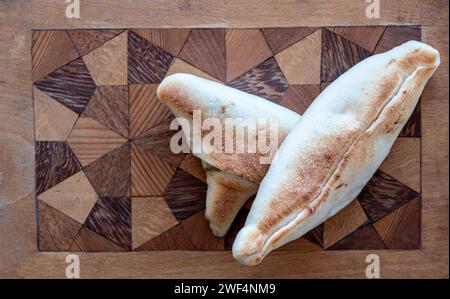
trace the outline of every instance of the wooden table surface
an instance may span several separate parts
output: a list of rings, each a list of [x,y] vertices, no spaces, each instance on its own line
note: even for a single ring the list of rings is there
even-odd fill
[[[372,252],[381,256],[381,277],[448,277],[448,49],[448,1],[381,1],[380,19],[367,19],[365,12],[367,4],[363,1],[244,1],[146,1],[81,1],[81,19],[69,19],[65,17],[66,4],[59,0],[28,0],[21,1],[5,0],[0,3],[0,194],[0,277],[64,277],[66,252],[38,252],[36,241],[36,217],[34,191],[34,138],[31,65],[31,33],[33,29],[122,28],[181,28],[247,28],[315,26],[412,25],[422,25],[422,40],[440,50],[442,64],[428,84],[422,97],[421,112],[422,132],[421,167],[422,215],[422,246],[419,250],[360,251],[316,251],[300,255],[292,251],[275,252],[258,267],[244,267],[234,261],[229,252],[194,251],[104,253],[80,253],[82,277],[117,277],[238,278],[298,278],[365,277],[365,257]]]

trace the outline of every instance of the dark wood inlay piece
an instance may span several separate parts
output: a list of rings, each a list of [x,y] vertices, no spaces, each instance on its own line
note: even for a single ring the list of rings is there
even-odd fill
[[[280,102],[288,90],[288,83],[276,61],[275,58],[270,58],[261,64],[253,68],[239,77],[227,84],[242,91],[250,93],[278,103]]]
[[[86,227],[112,241],[129,250],[131,250],[131,197],[100,197],[96,204],[89,215],[85,223]]]
[[[421,104],[420,99],[416,106],[409,119],[403,128],[399,136],[404,137],[421,137]]]
[[[205,208],[206,194],[207,185],[203,182],[194,177],[188,173],[180,169],[178,169],[176,173],[172,178],[166,189],[164,196],[165,199],[178,221],[186,219],[189,217]]]
[[[126,249],[113,242],[102,236],[96,233],[85,226],[83,226],[80,231],[75,238],[73,243],[69,251],[84,252],[117,252],[126,251]]]
[[[76,236],[82,225],[76,221],[41,201],[38,204],[38,218],[39,250],[44,251],[67,251],[71,246],[74,237]]]
[[[385,26],[359,26],[351,27],[348,26],[344,27],[333,27],[327,28],[331,31],[361,47],[372,53],[377,45],[381,37],[385,30]]]
[[[164,49],[170,53],[175,56],[179,54],[181,48],[185,42],[191,31],[191,29],[175,29],[172,28],[168,29],[134,29],[132,30],[142,37],[148,40],[154,44]]]
[[[249,209],[248,209],[244,207],[238,213],[225,237],[225,245],[224,243],[225,250],[231,250],[235,239],[237,235],[240,230],[244,225],[249,212]]]
[[[383,217],[406,203],[419,197],[419,193],[418,193],[400,182],[384,173],[378,170],[361,192],[357,197],[369,217],[373,221],[377,221]]]
[[[177,131],[170,130],[170,124],[173,118],[163,121],[158,125],[154,127],[140,136],[140,138],[134,140],[133,142],[145,151],[147,151],[152,154],[174,166],[179,166],[183,160],[186,154],[184,153],[180,153],[176,154],[171,151],[170,146],[170,141],[173,136]]]
[[[275,54],[281,51],[297,42],[316,31],[319,28],[311,27],[296,27],[292,28],[265,28],[261,29],[274,55]]]
[[[375,49],[374,54],[385,52],[408,41],[413,40],[421,41],[421,30],[420,26],[390,26],[387,27],[378,44]]]
[[[185,231],[189,236],[192,242],[197,250],[224,250],[224,237],[220,238],[213,235],[208,223],[206,220],[204,215],[205,211],[201,209],[201,211],[186,219],[181,223]]]
[[[69,147],[67,143],[62,141],[36,141],[36,193],[39,194],[62,181],[72,175],[81,170],[81,166],[75,155]]]
[[[226,74],[225,33],[225,29],[193,29],[179,55],[180,58],[212,76],[224,82],[226,79]]]
[[[69,36],[76,48],[80,55],[84,55],[99,47],[116,36],[125,31],[121,29],[108,29],[102,30],[96,29],[94,30],[66,30]]]
[[[57,70],[40,80],[35,82],[35,86],[47,94],[75,112],[81,114],[87,104],[95,89],[95,84],[89,73],[89,72],[81,57],[80,58]]]
[[[372,224],[368,224],[357,230],[345,238],[328,249],[329,250],[377,250],[386,249],[386,246],[383,241],[374,228]]]
[[[130,183],[131,162],[130,145],[127,143],[86,166],[84,169],[86,175],[99,196],[111,196],[115,197],[120,196],[130,196],[130,189],[131,181]]]
[[[130,122],[129,124],[128,101],[128,86],[98,86],[93,95],[83,114],[97,121],[110,129],[126,138],[128,138]]]
[[[420,249],[421,227],[421,199],[418,198],[407,203],[374,224],[375,228],[389,249]]]
[[[289,85],[287,93],[279,104],[294,111],[300,114],[303,114],[309,106],[321,92],[320,84],[315,84],[311,85]]]
[[[165,232],[142,245],[135,250],[137,251],[141,251],[160,250],[164,251],[173,250],[195,250],[195,248],[186,232],[184,230],[182,225],[178,225],[173,228]]]
[[[153,44],[147,40],[141,37],[133,31],[128,31],[128,84],[158,83],[162,81],[170,66],[173,59],[172,55],[161,48]]]
[[[325,225],[321,224],[320,225],[310,231],[303,236],[303,237],[312,242],[315,244],[316,244],[323,248],[324,244],[323,238],[324,226]]]
[[[321,81],[326,82],[332,82],[358,62],[370,56],[370,52],[328,30],[324,29],[322,32],[322,56],[321,63],[322,67],[321,74]]]

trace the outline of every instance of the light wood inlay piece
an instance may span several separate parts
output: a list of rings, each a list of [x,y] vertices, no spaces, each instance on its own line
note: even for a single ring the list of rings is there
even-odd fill
[[[33,31],[32,38],[32,73],[33,81],[39,80],[48,74],[75,59],[79,56],[69,37],[65,31],[56,30],[54,31]]]
[[[133,249],[138,247],[178,224],[176,219],[165,201],[163,197],[136,197],[132,199],[132,245]]]
[[[96,85],[127,85],[127,39],[127,32],[123,32],[116,37],[112,39],[83,57],[83,59]]]
[[[82,170],[67,179],[51,188],[38,196],[41,201],[56,209],[66,215],[72,218],[81,224],[83,224],[94,205],[98,197],[95,191]]]
[[[131,146],[131,190],[132,196],[162,196],[170,180],[176,171],[175,167],[160,159],[136,145],[132,143]]]
[[[158,84],[147,84],[143,85],[130,85],[129,88],[130,116],[130,137],[135,138],[161,123],[162,121],[170,118],[172,114],[169,108],[158,100],[156,92]]]
[[[175,56],[178,55],[191,30],[192,29],[144,29],[141,28],[132,30],[138,34],[138,35],[148,40],[159,47],[164,49],[170,53]]]
[[[369,220],[361,205],[357,200],[353,200],[350,204],[343,209],[337,214],[331,218],[327,220],[324,224],[323,240],[323,244],[324,248],[328,248],[336,243],[351,233],[356,230],[361,226]]]
[[[331,27],[327,29],[331,31],[352,42],[369,51],[369,52],[373,52],[386,28],[382,26],[358,26],[350,27],[346,27]]]
[[[320,77],[321,65],[321,30],[319,30],[279,53],[275,57],[289,84],[319,84],[321,79]]]
[[[68,138],[67,142],[83,166],[85,166],[125,143],[127,140],[116,133],[113,132],[98,122],[90,118],[81,116],[78,120]]]
[[[178,73],[185,73],[194,75],[202,78],[221,83],[224,83],[219,80],[191,65],[178,58],[175,58],[166,75],[166,77],[173,74]]]
[[[261,63],[272,56],[272,52],[268,46],[263,35],[259,29],[230,29],[226,31],[226,81],[228,82],[241,75],[253,67]]]
[[[117,36],[125,30],[119,29],[107,29],[103,30],[95,29],[90,30],[66,30],[69,36],[76,48],[80,55],[85,55],[97,48],[106,42]]]
[[[225,238],[221,238],[215,237],[212,233],[208,223],[204,216],[205,211],[202,210],[182,222],[184,229],[191,239],[194,245],[197,250],[224,250],[225,242]]]
[[[33,91],[34,101],[35,131],[35,139],[38,141],[65,141],[79,116],[74,112],[50,97],[46,94],[35,87]]]
[[[420,193],[420,138],[399,137],[394,144],[389,154],[379,168],[381,170],[385,173],[393,177],[414,190]]]

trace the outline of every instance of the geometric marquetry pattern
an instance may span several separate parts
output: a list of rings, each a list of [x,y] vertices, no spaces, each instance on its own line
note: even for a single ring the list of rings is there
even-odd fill
[[[46,251],[116,252],[120,251],[177,250],[230,250],[237,233],[244,224],[251,205],[247,203],[238,214],[227,235],[221,239],[213,236],[204,217],[206,191],[205,174],[199,160],[190,154],[174,154],[169,150],[170,138],[174,132],[168,128],[173,117],[168,109],[157,100],[156,91],[159,83],[169,74],[185,71],[265,98],[302,114],[320,92],[341,74],[366,57],[383,52],[410,39],[421,40],[421,28],[413,26],[373,27],[317,27],[246,29],[152,29],[108,30],[49,30],[33,32],[32,55],[35,109],[36,195],[39,249]],[[414,249],[420,247],[421,223],[420,150],[421,128],[419,103],[395,144],[390,154],[370,181],[353,202],[337,214],[305,235],[279,249],[289,251],[379,249]]]

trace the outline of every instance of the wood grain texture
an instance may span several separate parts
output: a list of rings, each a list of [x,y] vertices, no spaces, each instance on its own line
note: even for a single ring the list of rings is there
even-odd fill
[[[35,82],[35,86],[76,113],[81,114],[95,89],[95,84],[90,75],[82,59],[80,58],[53,72],[42,79]]]
[[[97,200],[97,194],[88,180],[83,171],[80,171],[72,176],[37,196],[40,201],[45,203],[53,208],[77,221],[78,223],[83,224]]]
[[[324,224],[320,224],[320,225],[316,227],[307,233],[303,236],[304,238],[321,247],[322,249],[324,246]]]
[[[131,249],[131,199],[128,197],[100,197],[85,222],[86,227],[104,237],[129,250]]]
[[[41,79],[45,76],[57,69],[74,60],[80,56],[75,49],[69,37],[65,31],[33,31],[32,36],[32,77],[34,81]]]
[[[320,84],[321,80],[321,66],[322,30],[318,30],[279,53],[275,55],[275,57],[289,84]]]
[[[156,94],[158,84],[147,84],[143,85],[129,85],[130,127],[130,137],[137,138],[163,121],[170,118],[172,114],[169,108],[159,101]]]
[[[368,221],[368,218],[361,205],[356,199],[347,206],[339,212],[334,216],[327,220],[324,224],[323,239],[324,247],[328,248],[336,243],[351,233],[356,230]]]
[[[194,75],[209,80],[221,83],[224,83],[216,78],[215,78],[204,72],[182,60],[178,58],[175,58],[167,73],[166,72],[166,77],[173,74],[178,73],[186,73]]]
[[[194,250],[195,248],[191,241],[189,237],[184,230],[181,224],[176,226],[168,231],[149,241],[144,244],[135,250],[137,251],[141,251],[158,250],[162,251],[179,250]]]
[[[328,82],[332,82],[351,67],[362,60],[370,56],[370,52],[355,44],[354,44],[347,40],[328,30],[324,29],[322,32],[322,56],[321,63],[322,67],[321,72],[321,81]]]
[[[103,45],[84,56],[83,59],[96,85],[123,85],[127,84],[127,47],[128,33],[124,32],[117,36],[103,44]]]
[[[79,54],[83,56],[94,50],[124,31],[120,29],[108,29],[86,30],[80,29],[78,30],[67,30],[68,34]]]
[[[206,182],[206,174],[202,164],[201,160],[195,156],[189,153],[184,158],[179,167],[185,171],[203,182]]]
[[[163,197],[134,197],[132,200],[132,213],[131,211],[132,219],[132,248],[134,249],[142,245],[148,241],[158,236],[168,230],[177,225],[178,223],[164,199]]]
[[[96,233],[85,226],[83,226],[75,237],[69,251],[82,252],[122,252],[126,250],[125,248],[119,246],[119,245]]]
[[[224,250],[224,238],[219,238],[214,236],[211,231],[209,225],[204,216],[204,210],[201,210],[183,221],[182,225],[185,231],[189,236],[196,250]]]
[[[225,34],[225,29],[194,29],[189,36],[178,57],[223,82],[226,80],[226,73]]]
[[[419,98],[419,101],[416,106],[410,117],[400,133],[400,135],[398,136],[405,137],[421,137],[421,101]]]
[[[173,166],[144,150],[139,146],[132,143],[131,146],[131,192],[132,196],[162,196],[172,177],[177,169]]]
[[[372,178],[357,197],[362,206],[369,217],[373,221],[377,221],[402,205],[412,200],[416,199],[419,195],[418,193],[395,179],[378,170]]]
[[[357,230],[342,240],[331,247],[330,246],[330,250],[360,250],[364,249],[366,250],[370,249],[375,250],[379,250],[386,249],[386,246],[383,241],[374,228],[372,224],[368,224],[363,227]]]
[[[129,127],[128,90],[128,86],[98,86],[95,91],[90,100],[83,113],[83,115],[91,118],[102,124],[111,130],[119,134],[125,138],[129,137]]]
[[[76,236],[82,225],[71,218],[42,202],[39,202],[38,207],[38,228],[39,250],[69,250],[73,241],[73,238]]]
[[[148,40],[155,45],[165,50],[174,56],[177,56],[185,42],[191,31],[191,29],[149,29],[140,28],[132,30],[140,36]]]
[[[170,141],[172,137],[177,131],[170,130],[170,123],[172,122],[173,118],[162,121],[159,125],[158,125],[146,132],[141,136],[133,141],[138,146],[174,166],[178,167],[183,160],[186,154],[182,153],[175,154],[171,151],[170,146]]]
[[[281,101],[287,91],[288,87],[287,81],[275,59],[271,58],[228,83],[227,85],[252,94],[259,96],[277,103]]]
[[[180,221],[188,218],[189,217],[205,208],[206,192],[207,185],[201,181],[184,171],[179,169],[172,178],[165,192],[164,197],[176,218]]]
[[[113,197],[130,195],[130,172],[131,164],[130,145],[127,143],[98,159],[84,168],[85,173],[99,196],[108,196]]]
[[[33,162],[32,155],[25,155],[32,146],[32,115],[30,96],[30,28],[81,28],[135,26],[149,27],[172,26],[221,27],[225,26],[236,27],[336,25],[409,24],[440,25],[423,27],[425,41],[440,50],[443,59],[441,66],[424,91],[425,100],[422,112],[423,128],[423,185],[424,199],[423,244],[421,250],[397,251],[375,251],[383,261],[382,277],[387,278],[401,278],[448,277],[448,137],[448,15],[448,1],[413,1],[406,7],[403,1],[392,0],[383,4],[383,12],[380,19],[368,20],[363,13],[366,3],[352,3],[342,0],[335,1],[293,2],[277,3],[277,9],[273,9],[273,3],[257,1],[247,1],[238,5],[214,1],[178,7],[179,1],[170,2],[164,11],[160,11],[161,3],[138,1],[133,9],[122,1],[111,1],[107,3],[87,2],[82,19],[75,21],[60,17],[67,4],[58,0],[39,1],[3,1],[0,22],[4,30],[0,36],[1,60],[5,62],[2,74],[8,78],[0,87],[3,97],[1,113],[3,124],[8,124],[8,134],[1,130],[2,162],[17,161],[20,156],[23,179],[14,181],[14,175],[17,171],[17,163],[0,163],[1,172],[9,187],[0,189],[8,205],[1,208],[1,235],[4,242],[0,242],[1,277],[45,277],[64,278],[64,273],[60,269],[66,253],[35,253],[34,224],[30,219],[34,214],[34,198],[30,196]],[[350,256],[345,252],[321,252],[301,254],[286,252],[273,253],[260,268],[246,268],[235,263],[228,252],[178,252],[169,252],[80,254],[83,267],[83,278],[103,277],[166,278],[281,278],[323,278],[340,277],[365,278],[365,257],[374,251],[354,251]],[[332,15],[315,13],[315,11],[334,11]],[[16,47],[10,48],[10,40],[17,41]],[[148,11],[158,12],[149,18]],[[190,271],[195,264],[196,271]]]
[[[74,112],[48,96],[48,95],[36,88],[33,89],[34,108],[35,130],[35,139],[38,141],[65,141],[74,125],[78,117],[78,115]]]
[[[288,90],[286,94],[280,103],[281,105],[298,113],[303,114],[309,106],[320,93],[321,91],[320,84],[315,84],[311,85],[289,85]]]
[[[401,182],[417,192],[420,192],[420,140],[419,138],[404,138],[400,137],[395,142],[389,154],[380,166],[379,169],[385,173]]]
[[[383,26],[366,26],[350,27],[332,27],[326,28],[329,30],[344,38],[361,47],[372,53],[377,45],[386,28]]]
[[[68,143],[82,165],[85,166],[91,163],[99,158],[124,144],[127,140],[116,133],[110,130],[100,123],[88,117],[83,117],[83,116],[78,119],[67,140]]]
[[[128,36],[128,84],[135,84],[159,83],[164,77],[173,59],[173,55],[172,55],[161,48],[153,44],[147,40],[141,37],[133,31],[129,31]]]
[[[69,147],[67,143],[58,141],[54,142],[50,141],[39,141],[35,143],[36,153],[35,171],[36,175],[36,193],[39,194],[62,181],[72,175],[81,170],[81,166],[75,155]]]
[[[285,28],[276,27],[274,28],[265,28],[261,29],[266,39],[268,44],[272,50],[274,55],[316,31],[318,29],[313,27],[309,27]]]
[[[410,40],[421,40],[421,31],[420,27],[406,26],[391,26],[387,27],[378,44],[374,52],[376,54],[384,52],[392,48],[400,45]]]
[[[272,52],[266,42],[265,38],[259,29],[230,29],[226,31],[225,39],[226,47],[226,81],[229,82],[253,67],[263,62],[272,56]]]
[[[416,249],[420,248],[421,222],[421,202],[420,197],[411,201],[402,206],[390,214],[373,224],[374,227],[384,241],[388,249]]]

